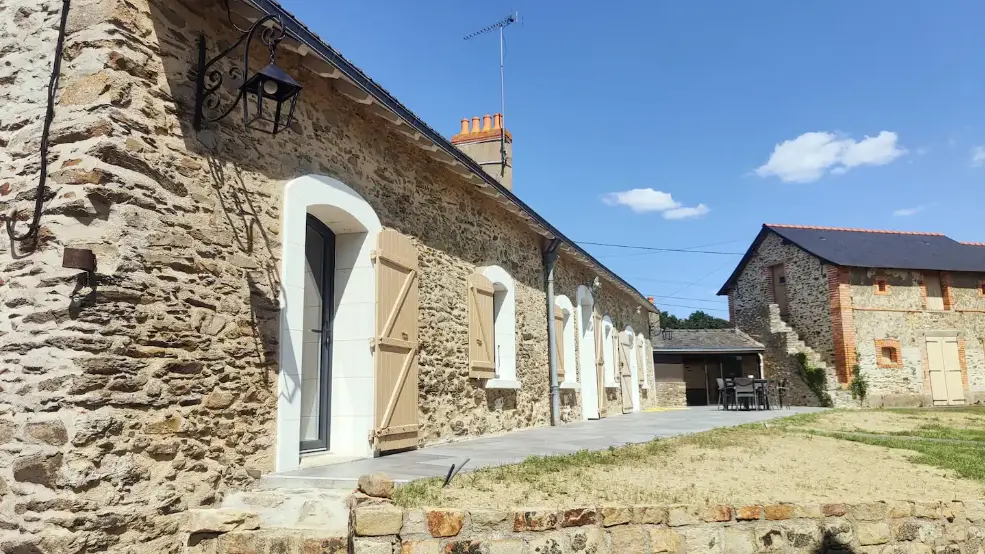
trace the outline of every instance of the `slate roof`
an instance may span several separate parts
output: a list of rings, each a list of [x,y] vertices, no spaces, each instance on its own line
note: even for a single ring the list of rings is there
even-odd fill
[[[929,233],[768,224],[764,224],[760,233],[718,294],[723,296],[733,284],[762,241],[769,233],[774,233],[827,263],[840,266],[914,270],[985,272],[985,249],[978,243],[964,243],[956,241],[940,233]]]
[[[715,353],[761,352],[765,347],[740,330],[733,329],[666,329],[651,339],[654,352],[668,352]]]

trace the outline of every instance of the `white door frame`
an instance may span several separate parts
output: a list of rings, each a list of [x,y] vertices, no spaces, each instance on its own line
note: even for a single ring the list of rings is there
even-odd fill
[[[294,469],[300,466],[300,425],[302,410],[300,389],[303,385],[301,369],[304,317],[304,286],[306,217],[311,213],[336,234],[334,298],[335,321],[340,323],[332,331],[332,357],[330,435],[329,454],[370,457],[374,452],[368,438],[374,426],[375,382],[374,360],[370,342],[374,335],[376,289],[374,268],[371,254],[382,226],[373,208],[354,190],[337,180],[325,176],[309,175],[290,181],[284,190],[280,284],[279,368],[277,406],[275,467],[277,472]]]
[[[582,285],[577,288],[576,295],[576,302],[578,307],[579,333],[579,379],[581,386],[581,396],[582,418],[586,420],[599,418],[600,411],[597,378],[595,343],[593,323],[594,298],[590,290],[586,286]]]

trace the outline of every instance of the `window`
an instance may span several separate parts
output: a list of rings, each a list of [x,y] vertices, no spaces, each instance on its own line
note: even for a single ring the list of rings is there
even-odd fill
[[[610,316],[604,316],[602,322],[602,335],[604,378],[604,383],[606,387],[618,387],[619,385],[615,378],[615,372],[618,341],[618,337],[611,320]]]
[[[645,389],[649,388],[649,364],[647,363],[648,357],[652,357],[652,350],[648,350],[648,341],[641,332],[636,337],[637,353],[636,351],[637,358],[636,359],[640,384]]]
[[[890,293],[889,292],[890,287],[885,279],[879,279],[875,281],[874,287],[875,289],[875,294],[885,295]]]
[[[514,283],[509,273],[499,266],[488,266],[479,270],[469,280],[470,377],[487,379],[485,388],[503,388],[516,389],[521,388],[516,376],[516,328]]]
[[[885,368],[900,368],[903,366],[901,357],[899,340],[887,339],[876,340],[876,345],[877,366]]]

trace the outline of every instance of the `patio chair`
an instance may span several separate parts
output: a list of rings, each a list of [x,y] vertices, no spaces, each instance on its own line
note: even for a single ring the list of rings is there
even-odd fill
[[[716,381],[718,389],[718,406],[723,409],[727,410],[730,404],[730,400],[734,402],[734,390],[731,384],[727,384],[723,378],[716,378]]]
[[[787,385],[787,381],[785,378],[778,381],[771,381],[771,385],[774,389],[775,394],[778,400],[779,409],[783,409],[784,406],[783,401],[784,395],[788,389]]]
[[[746,402],[746,406],[750,408],[754,406],[758,411],[758,396],[754,379],[746,378],[736,378],[733,380],[734,386],[734,392],[735,400],[737,405],[742,405],[744,399]]]
[[[755,386],[757,394],[757,406],[761,407],[766,410],[770,410],[772,408],[771,403],[773,394],[771,390],[772,382],[768,381],[759,380],[755,382]]]

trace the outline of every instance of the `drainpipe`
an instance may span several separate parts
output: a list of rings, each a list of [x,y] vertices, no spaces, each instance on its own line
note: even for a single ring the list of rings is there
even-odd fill
[[[559,413],[560,409],[559,400],[558,366],[554,314],[554,268],[558,255],[558,249],[561,243],[560,239],[554,238],[548,246],[544,253],[544,260],[546,275],[546,299],[547,305],[549,370],[550,384],[551,416],[551,426],[559,425]]]

